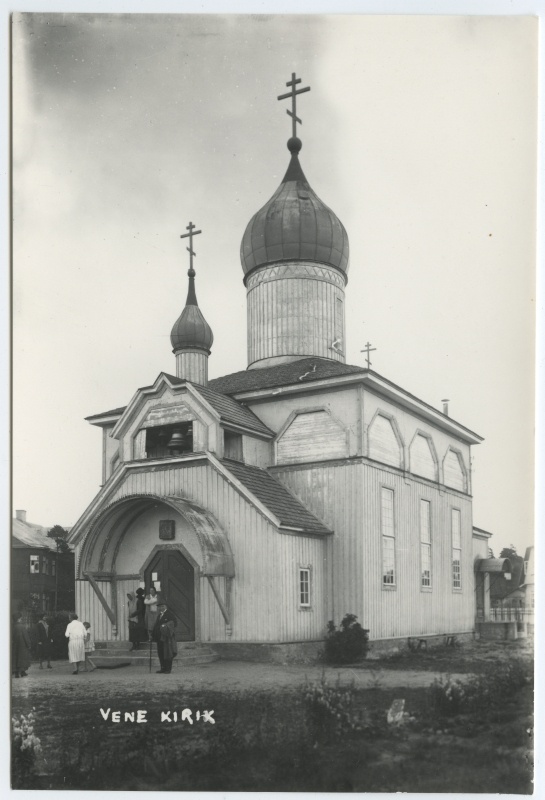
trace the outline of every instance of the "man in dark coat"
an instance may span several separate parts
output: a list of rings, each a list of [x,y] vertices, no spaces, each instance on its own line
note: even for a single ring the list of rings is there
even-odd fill
[[[43,661],[47,659],[47,669],[53,669],[50,662],[51,654],[51,648],[52,640],[50,631],[50,627],[48,623],[46,614],[42,614],[37,625],[38,653],[39,665],[40,669],[43,669]]]
[[[177,623],[176,619],[173,613],[169,611],[165,602],[161,601],[158,605],[158,615],[152,633],[152,638],[157,644],[157,651],[161,669],[156,672],[159,674],[171,674],[173,658],[177,653],[177,647],[175,635],[175,630]]]
[[[23,677],[27,677],[27,671],[31,663],[31,643],[29,634],[26,628],[23,624],[21,613],[14,613],[13,618],[12,643],[12,667],[15,678]]]

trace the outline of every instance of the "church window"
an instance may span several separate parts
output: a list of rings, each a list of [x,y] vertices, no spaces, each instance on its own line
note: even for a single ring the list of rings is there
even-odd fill
[[[461,515],[460,510],[456,509],[451,509],[452,543],[452,573],[453,589],[461,589]]]
[[[39,555],[30,555],[30,573],[32,573],[36,574],[40,572]]]
[[[431,502],[421,499],[420,506],[420,541],[421,563],[421,588],[431,588]]]
[[[172,425],[152,427],[146,429],[146,458],[163,458],[180,455],[189,452],[193,452],[193,446],[192,423],[180,423]]]
[[[309,567],[299,568],[299,603],[300,607],[310,607],[311,604],[310,599],[310,589],[311,571]]]
[[[391,586],[395,585],[395,541],[394,510],[393,506],[394,498],[394,494],[393,490],[383,487],[381,491],[381,522],[382,544],[382,555],[383,573],[382,582],[384,586]]]

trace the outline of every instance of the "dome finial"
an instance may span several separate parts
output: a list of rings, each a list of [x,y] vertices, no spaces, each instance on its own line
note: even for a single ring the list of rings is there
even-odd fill
[[[286,87],[291,87],[291,91],[276,98],[280,101],[291,97],[292,103],[292,110],[286,109],[287,114],[292,117],[292,137],[288,142],[288,148],[290,152],[294,153],[292,146],[297,148],[295,152],[299,152],[302,146],[301,142],[297,137],[297,132],[296,127],[297,123],[302,124],[302,120],[296,116],[296,95],[310,91],[310,87],[295,89],[296,85],[301,83],[302,79],[296,77],[296,73],[292,73],[292,80],[286,83]]]
[[[179,238],[189,238],[190,268],[188,272],[189,283],[186,304],[180,316],[175,323],[171,332],[171,343],[176,356],[177,376],[203,385],[207,385],[207,361],[213,341],[212,331],[198,306],[195,289],[195,271],[193,267],[193,257],[197,255],[193,250],[193,236],[200,234],[201,230],[194,230],[195,226],[191,221],[187,227],[188,233],[182,234]]]

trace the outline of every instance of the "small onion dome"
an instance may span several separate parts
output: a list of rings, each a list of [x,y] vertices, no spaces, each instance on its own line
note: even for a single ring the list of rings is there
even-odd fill
[[[205,350],[209,355],[213,341],[213,333],[198,306],[196,297],[194,280],[196,272],[191,268],[188,272],[189,280],[189,286],[186,305],[171,331],[171,341],[174,353],[187,348]]]
[[[348,269],[349,245],[346,230],[336,215],[318,197],[308,184],[299,162],[298,154],[302,146],[301,140],[293,136],[288,142],[288,148],[292,154],[289,166],[280,186],[272,197],[251,219],[244,234],[241,245],[241,261],[245,275],[259,266],[282,261],[305,260],[326,264],[346,273]]]

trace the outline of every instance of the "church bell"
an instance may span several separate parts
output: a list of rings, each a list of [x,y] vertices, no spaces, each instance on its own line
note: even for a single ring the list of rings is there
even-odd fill
[[[172,455],[179,455],[188,450],[189,440],[189,435],[180,428],[176,428],[173,432],[172,436],[167,445],[168,450],[170,451]]]

